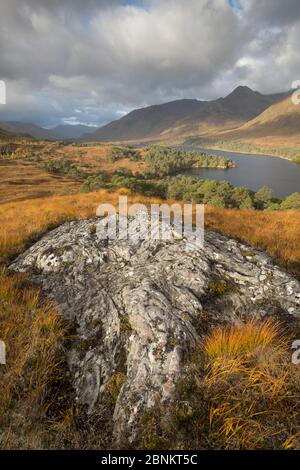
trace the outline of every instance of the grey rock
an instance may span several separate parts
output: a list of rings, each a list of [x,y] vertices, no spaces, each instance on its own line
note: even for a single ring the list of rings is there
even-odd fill
[[[54,301],[62,315],[76,323],[76,339],[67,352],[67,360],[78,403],[88,406],[88,413],[92,414],[96,412],[106,385],[116,372],[121,371],[126,375],[126,380],[120,391],[114,411],[114,430],[117,440],[124,434],[132,441],[137,437],[139,417],[148,408],[154,406],[158,401],[167,403],[171,399],[176,385],[182,374],[185,363],[198,345],[208,325],[233,323],[242,319],[277,314],[300,316],[300,285],[298,281],[275,265],[267,255],[219,234],[206,231],[204,247],[186,250],[186,240],[179,239],[174,230],[170,240],[152,240],[148,238],[133,237],[128,240],[108,240],[100,236],[97,227],[100,219],[89,219],[65,224],[50,232],[23,254],[11,265],[11,269],[21,272],[28,272],[32,281],[40,286],[45,294]],[[213,291],[221,280],[227,287],[223,294]],[[103,228],[103,218],[99,222]]]

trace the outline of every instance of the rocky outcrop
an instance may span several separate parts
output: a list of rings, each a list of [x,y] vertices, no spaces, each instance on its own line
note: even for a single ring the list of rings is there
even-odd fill
[[[95,413],[107,386],[118,373],[124,377],[114,410],[114,431],[117,439],[125,434],[133,442],[138,431],[138,422],[144,410],[155,405],[158,400],[167,402],[171,399],[177,382],[181,376],[185,363],[197,346],[203,335],[211,325],[232,322],[251,316],[261,317],[274,314],[295,316],[300,315],[300,285],[298,281],[275,265],[269,257],[238,242],[215,233],[206,232],[204,247],[186,251],[186,241],[176,237],[176,233],[167,241],[133,238],[124,241],[101,239],[97,230],[98,218],[67,223],[50,232],[17,259],[10,267],[16,271],[28,272],[31,280],[41,286],[44,293],[56,303],[62,315],[76,324],[76,337],[67,351],[67,360],[78,402],[86,405],[90,414]]]

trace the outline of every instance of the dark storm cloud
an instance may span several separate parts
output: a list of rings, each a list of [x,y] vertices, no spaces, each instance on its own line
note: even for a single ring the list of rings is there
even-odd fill
[[[263,0],[259,1],[255,0],[245,0],[244,3],[253,22],[258,21],[265,24],[267,26],[281,26],[291,24],[298,21],[300,18],[300,4],[299,0]]]
[[[101,124],[135,107],[183,97],[211,98],[229,91],[240,82],[266,92],[289,88],[292,80],[296,80],[300,64],[298,51],[299,35],[300,2],[295,0],[242,0],[231,2],[224,0],[108,0],[0,0],[0,79],[7,80],[8,104],[1,111],[0,119],[15,119],[34,120],[45,125],[51,125],[63,120],[86,122]]]

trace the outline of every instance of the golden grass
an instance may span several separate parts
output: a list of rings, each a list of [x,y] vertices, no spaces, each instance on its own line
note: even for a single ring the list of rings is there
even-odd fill
[[[242,356],[246,356],[252,354],[255,349],[268,347],[275,343],[276,340],[278,344],[279,332],[279,326],[272,320],[268,320],[259,324],[254,321],[250,321],[244,325],[234,326],[228,329],[218,328],[213,331],[207,339],[204,346],[204,351],[212,362],[217,358],[220,359],[237,359]]]
[[[143,172],[145,168],[145,164],[143,160],[137,161],[132,161],[127,158],[120,159],[114,162],[110,162],[107,157],[111,150],[111,145],[102,144],[104,145],[98,145],[86,147],[78,147],[74,145],[66,146],[60,153],[61,157],[72,160],[79,168],[88,166],[90,170],[99,169],[114,173],[119,168],[125,168],[132,171],[134,173],[139,172]],[[136,149],[142,154],[144,153],[144,149]]]
[[[60,318],[55,310],[49,303],[40,301],[38,290],[29,287],[20,289],[24,276],[20,275],[8,276],[5,270],[0,270],[0,323],[1,339],[5,342],[7,363],[0,367],[0,421],[1,425],[0,440],[0,449],[20,448],[25,449],[36,449],[42,447],[43,439],[47,431],[47,425],[46,412],[50,401],[45,399],[49,384],[58,378],[58,367],[60,359],[57,353],[57,345],[64,335],[64,329]]]
[[[85,174],[91,175],[95,174],[100,170],[104,170],[110,173],[114,172],[120,168],[125,168],[135,173],[144,171],[145,164],[142,158],[140,161],[132,161],[126,157],[113,162],[109,162],[108,155],[111,150],[111,146],[102,144],[89,147],[82,147],[71,144],[60,146],[58,142],[45,142],[41,141],[29,142],[26,141],[21,144],[14,154],[4,157],[0,155],[0,203],[23,200],[56,195],[65,195],[77,193],[84,178],[75,178],[67,175],[56,173],[50,173],[43,166],[51,161],[64,160],[70,160],[80,170]],[[138,149],[142,156],[144,149]]]
[[[277,449],[300,448],[300,437],[298,430],[300,415],[298,407],[300,379],[299,369],[291,363],[291,356],[289,340],[283,337],[278,324],[273,320],[268,320],[259,324],[253,321],[226,329],[218,329],[212,332],[205,342],[204,346],[206,371],[204,379],[207,397],[209,401],[209,431],[208,440],[214,448],[233,449]]]
[[[260,450],[300,449],[299,415],[300,369],[291,363],[291,346],[292,340],[275,320],[269,319],[264,321],[250,321],[212,330],[191,357],[184,370],[184,377],[176,386],[174,402],[169,404],[167,409],[159,403],[145,413],[141,421],[141,435],[140,448],[155,450],[159,449],[242,450]]]
[[[63,175],[55,175],[50,173],[34,164],[18,160],[0,160],[0,171],[1,175],[0,196],[1,203],[23,200],[43,197],[43,198],[55,195],[64,195],[78,192],[80,186],[80,182]]]
[[[79,219],[96,216],[96,207],[102,202],[110,203],[118,207],[118,197],[127,190],[121,190],[114,192],[110,192],[106,190],[102,190],[97,192],[64,196],[58,196],[41,199],[36,199],[4,204],[0,205],[0,218],[1,222],[0,235],[0,259],[2,261],[24,249],[28,242],[32,241],[42,233],[55,226],[67,220],[75,219]],[[142,203],[159,202],[159,199],[155,198],[150,199],[137,195],[129,195],[128,199],[129,203]]]
[[[205,213],[205,219],[206,227],[209,229],[237,239],[255,247],[264,250],[283,266],[287,267],[299,275],[300,273],[300,211],[298,210],[268,212],[249,210],[223,209],[207,207]]]
[[[118,197],[124,190],[113,192],[103,190],[93,193],[59,196],[0,204],[0,260],[13,255],[23,249],[30,240],[34,240],[39,234],[66,220],[82,218],[95,216],[97,205],[102,202],[106,202],[118,205]],[[300,211],[263,212],[250,210],[221,209],[213,207],[205,207],[205,218],[206,228],[219,232],[242,241],[248,244],[266,251],[282,265],[292,269],[295,273],[300,273]],[[159,198],[148,198],[135,194],[130,194],[127,190],[129,203],[141,203],[148,204],[152,202],[161,203]],[[171,203],[175,201],[164,201]]]

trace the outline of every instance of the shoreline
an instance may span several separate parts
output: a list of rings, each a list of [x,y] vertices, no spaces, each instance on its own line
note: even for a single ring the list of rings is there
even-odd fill
[[[292,163],[296,163],[292,159],[286,156],[280,155],[261,153],[263,152],[247,152],[243,151],[229,150],[225,148],[217,147],[214,146],[210,147],[198,147],[195,145],[184,145],[184,144],[180,146],[186,147],[197,148],[205,150],[218,150],[230,153],[232,153],[244,155],[261,156],[273,158],[278,158],[289,161]]]
[[[138,148],[145,147],[157,144],[175,148],[187,147],[197,149],[201,149],[202,151],[217,150],[223,151],[225,152],[238,154],[245,155],[262,156],[267,157],[278,158],[289,161],[294,164],[293,159],[286,156],[280,155],[271,154],[271,153],[267,154],[262,152],[251,152],[232,150],[227,149],[223,147],[209,146],[211,147],[203,147],[193,144],[188,144],[180,143],[175,144],[161,143],[158,141],[154,142],[154,141],[143,142],[127,144]],[[126,143],[121,145],[127,145]]]

